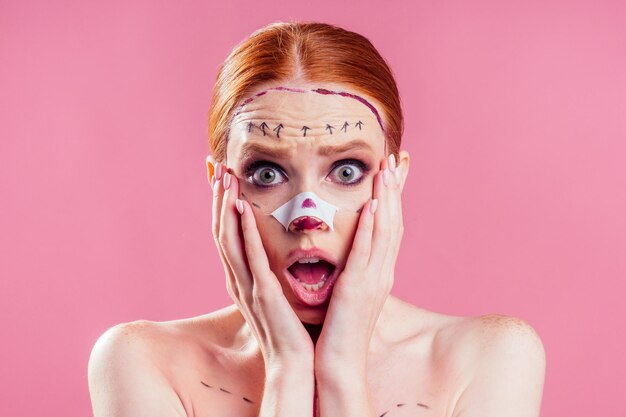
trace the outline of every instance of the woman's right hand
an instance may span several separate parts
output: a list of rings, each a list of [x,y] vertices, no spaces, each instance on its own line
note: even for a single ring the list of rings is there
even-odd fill
[[[314,347],[311,338],[283,294],[281,286],[275,274],[271,271],[266,253],[261,240],[251,206],[244,200],[240,200],[244,212],[240,215],[236,207],[236,200],[239,195],[239,185],[237,177],[227,172],[227,168],[219,163],[215,163],[214,177],[211,181],[213,189],[213,214],[212,231],[224,267],[229,295],[235,302],[258,342],[265,361],[266,369],[282,369],[293,366],[302,369],[313,369]]]

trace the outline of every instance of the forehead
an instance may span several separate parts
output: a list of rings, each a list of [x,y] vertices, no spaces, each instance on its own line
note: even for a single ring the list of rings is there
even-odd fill
[[[314,147],[320,145],[344,144],[356,139],[369,143],[374,151],[384,148],[384,136],[382,122],[380,115],[372,100],[362,96],[338,90],[279,89],[270,89],[262,91],[244,100],[242,105],[236,109],[231,125],[227,154],[237,153],[246,142],[262,142],[267,145],[299,147]]]

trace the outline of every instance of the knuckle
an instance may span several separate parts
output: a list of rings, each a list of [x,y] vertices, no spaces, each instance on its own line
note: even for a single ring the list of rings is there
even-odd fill
[[[232,285],[229,280],[229,282],[227,284],[227,289],[230,297],[234,300],[238,300],[240,295],[239,291],[237,287]]]
[[[228,242],[227,234],[222,230],[218,233],[217,241],[218,240],[219,245],[225,248],[227,246]]]

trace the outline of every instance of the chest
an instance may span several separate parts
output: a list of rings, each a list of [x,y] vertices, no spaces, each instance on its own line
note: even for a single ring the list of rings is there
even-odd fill
[[[446,417],[450,416],[458,389],[458,375],[443,363],[438,363],[432,360],[420,360],[400,355],[389,355],[386,360],[375,360],[368,368],[368,386],[371,400],[377,416],[395,417],[412,416],[427,416]],[[262,366],[243,364],[223,364],[217,367],[213,364],[198,363],[180,379],[179,389],[189,416],[202,417],[217,417],[226,414],[253,417],[257,416],[263,396],[264,375]]]

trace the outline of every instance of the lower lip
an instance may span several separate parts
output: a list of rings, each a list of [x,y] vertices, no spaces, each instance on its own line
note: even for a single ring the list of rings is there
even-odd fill
[[[298,300],[303,304],[309,306],[318,306],[327,302],[330,297],[331,292],[339,272],[339,268],[335,267],[332,274],[328,277],[321,288],[316,291],[310,291],[303,287],[297,279],[287,269],[283,270],[285,274],[293,292]]]

